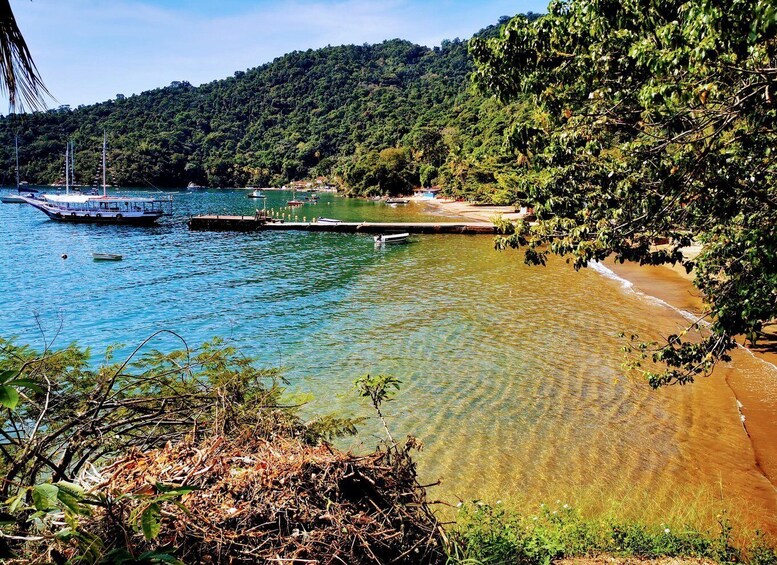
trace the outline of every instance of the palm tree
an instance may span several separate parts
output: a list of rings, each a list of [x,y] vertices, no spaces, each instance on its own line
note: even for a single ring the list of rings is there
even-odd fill
[[[51,95],[46,88],[41,78],[17,23],[10,5],[10,0],[0,0],[0,92],[8,95],[10,112],[14,112],[17,108],[22,112],[27,108],[33,110],[45,109],[46,105],[44,98]]]

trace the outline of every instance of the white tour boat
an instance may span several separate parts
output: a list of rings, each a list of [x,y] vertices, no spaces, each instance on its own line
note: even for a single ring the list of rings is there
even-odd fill
[[[79,193],[71,193],[67,184],[65,194],[41,194],[35,198],[25,197],[25,202],[41,211],[54,221],[80,223],[94,223],[140,225],[151,225],[163,216],[172,214],[172,198],[162,199],[141,197],[107,196],[105,164],[106,139],[104,135],[103,152],[103,195],[91,195]]]

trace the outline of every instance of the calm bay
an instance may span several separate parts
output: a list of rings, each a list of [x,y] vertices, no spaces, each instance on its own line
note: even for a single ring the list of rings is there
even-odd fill
[[[634,291],[607,271],[588,269],[577,272],[557,258],[545,268],[527,268],[517,252],[494,252],[492,238],[484,236],[416,236],[411,244],[377,250],[369,236],[275,231],[249,234],[189,232],[185,220],[196,213],[251,214],[262,204],[238,189],[174,192],[174,216],[151,228],[57,224],[26,205],[0,205],[0,269],[4,289],[0,301],[0,335],[40,349],[49,340],[61,347],[73,341],[91,348],[97,362],[108,345],[126,344],[119,352],[129,351],[158,329],[174,330],[193,347],[218,335],[267,366],[282,366],[292,392],[310,392],[315,398],[304,408],[307,416],[332,412],[369,417],[373,415],[351,390],[353,379],[367,372],[388,373],[403,381],[402,392],[385,408],[394,435],[414,434],[426,444],[418,460],[422,482],[444,481],[435,493],[446,500],[512,497],[534,503],[556,499],[574,504],[578,498],[617,501],[634,510],[654,503],[654,514],[680,512],[695,498],[723,496],[726,506],[740,509],[742,520],[762,529],[775,530],[775,489],[759,469],[730,389],[723,378],[709,378],[692,386],[652,392],[644,382],[622,377],[619,331],[635,332],[648,339],[678,331],[687,321],[680,312]],[[320,204],[280,211],[292,193],[268,191],[266,206],[301,220],[321,216],[353,221],[423,220],[430,216],[420,203],[394,209],[379,203],[322,195]],[[362,450],[377,443],[378,425],[369,420],[358,441],[344,440],[344,446]],[[737,357],[727,370],[762,374],[769,369]],[[123,254],[121,263],[93,262],[94,251]],[[162,350],[182,346],[169,334],[148,345]]]

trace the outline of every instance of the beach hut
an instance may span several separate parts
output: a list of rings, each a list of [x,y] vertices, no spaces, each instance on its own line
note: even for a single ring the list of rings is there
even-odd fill
[[[441,190],[439,187],[432,187],[430,188],[420,187],[414,190],[414,196],[422,198],[433,199],[437,197]]]

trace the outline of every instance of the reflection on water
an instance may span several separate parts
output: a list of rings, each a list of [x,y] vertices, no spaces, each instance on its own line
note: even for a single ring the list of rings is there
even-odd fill
[[[437,496],[468,498],[519,495],[540,499],[563,493],[596,492],[617,499],[638,499],[647,491],[661,509],[683,504],[684,496],[721,487],[728,501],[744,501],[760,527],[773,527],[774,491],[757,469],[732,396],[723,379],[711,379],[694,386],[653,392],[643,383],[621,377],[618,331],[635,331],[647,338],[675,331],[685,320],[676,312],[633,294],[617,281],[590,270],[577,273],[559,260],[542,269],[524,266],[518,253],[493,251],[490,237],[418,236],[416,243],[376,250],[368,236],[282,232],[247,234],[187,232],[185,218],[194,213],[250,213],[256,204],[237,191],[175,194],[176,217],[154,229],[56,224],[28,207],[0,206],[0,263],[5,291],[0,299],[0,335],[19,335],[21,341],[42,344],[37,320],[49,336],[61,325],[59,345],[75,340],[99,350],[116,341],[134,345],[157,329],[173,329],[194,344],[217,335],[232,338],[240,348],[269,365],[283,364],[293,387],[316,394],[306,414],[335,411],[371,416],[350,390],[355,377],[368,372],[390,373],[403,381],[402,392],[385,408],[397,436],[410,432],[425,441],[419,468],[424,481],[444,480]],[[424,219],[420,206],[399,209],[324,195],[321,203],[294,211],[300,217],[325,216],[349,220]],[[121,263],[94,263],[90,256],[97,251],[124,254]],[[268,207],[280,207],[290,194],[268,193]],[[365,447],[369,447],[379,427],[367,425]],[[178,346],[174,342],[156,342],[155,347]]]

